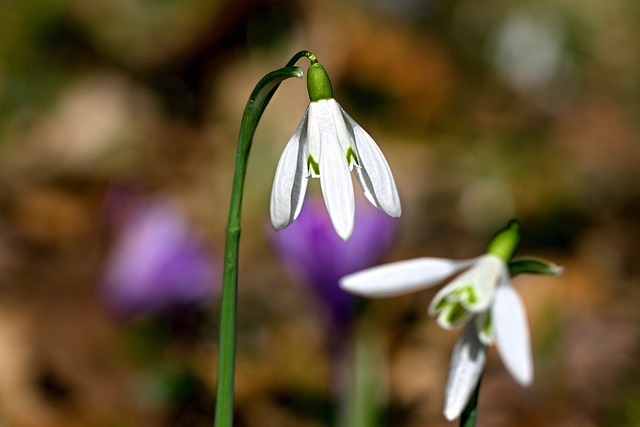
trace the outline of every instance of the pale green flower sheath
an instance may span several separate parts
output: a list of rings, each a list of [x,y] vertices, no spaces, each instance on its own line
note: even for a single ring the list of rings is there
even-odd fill
[[[273,227],[277,230],[285,228],[298,216],[304,200],[308,178],[319,178],[325,203],[334,228],[343,241],[349,239],[353,231],[355,203],[350,171],[354,171],[357,179],[366,197],[372,204],[392,217],[400,217],[401,206],[393,175],[383,154],[370,135],[351,118],[334,99],[330,81],[324,68],[313,57],[307,76],[307,81],[310,103],[301,122],[285,147],[278,164],[272,188],[270,212]]]

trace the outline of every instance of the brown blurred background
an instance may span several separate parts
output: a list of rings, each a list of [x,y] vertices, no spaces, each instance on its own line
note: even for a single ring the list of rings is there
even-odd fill
[[[104,226],[103,200],[112,183],[128,183],[148,194],[168,196],[178,204],[218,258],[222,253],[236,138],[245,101],[258,80],[303,48],[314,52],[331,76],[337,101],[377,140],[395,174],[403,205],[398,238],[387,261],[420,256],[470,257],[480,254],[491,235],[514,216],[522,220],[523,240],[519,253],[549,258],[567,268],[563,277],[518,277],[515,282],[524,299],[531,324],[536,376],[533,387],[522,389],[508,375],[492,348],[480,398],[479,426],[640,426],[640,263],[640,3],[635,0],[549,0],[541,2],[498,0],[366,0],[313,2],[288,0],[5,0],[0,2],[0,426],[211,426],[215,383],[218,302],[178,322],[121,321],[108,313],[101,298],[101,277],[114,237]],[[334,406],[323,316],[306,288],[289,277],[268,243],[268,205],[272,177],[280,154],[308,104],[304,82],[289,80],[281,86],[258,127],[248,174],[241,243],[237,401],[237,426],[332,426]],[[441,412],[449,356],[459,332],[441,331],[425,311],[434,291],[425,291],[409,296],[373,302],[372,308],[388,351],[388,406],[382,426],[448,426]]]

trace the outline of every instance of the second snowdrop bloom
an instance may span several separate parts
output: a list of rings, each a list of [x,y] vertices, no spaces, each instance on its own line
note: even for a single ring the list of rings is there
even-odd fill
[[[303,202],[309,177],[319,178],[324,199],[334,229],[343,240],[348,240],[353,232],[355,204],[350,171],[354,171],[357,179],[367,198],[371,203],[392,217],[400,217],[401,207],[393,175],[383,154],[369,134],[352,119],[333,98],[331,84],[323,67],[314,61],[308,70],[307,81],[310,103],[301,122],[283,151],[276,170],[272,191],[270,212],[272,225],[277,230],[285,228],[298,216]]]
[[[531,258],[511,259],[519,241],[519,223],[513,220],[509,226],[498,232],[491,242],[485,255],[469,260],[453,260],[441,258],[421,258],[384,265],[342,277],[340,284],[343,289],[362,296],[377,297],[394,296],[431,287],[450,277],[456,276],[436,294],[429,307],[429,314],[437,316],[439,325],[448,329],[464,324],[464,331],[453,352],[445,393],[444,415],[450,420],[459,417],[474,390],[483,371],[488,347],[495,341],[500,356],[505,366],[515,380],[522,385],[529,385],[533,378],[533,371],[528,324],[523,303],[511,283],[511,276],[520,273],[549,274],[560,274],[562,269],[550,263]]]

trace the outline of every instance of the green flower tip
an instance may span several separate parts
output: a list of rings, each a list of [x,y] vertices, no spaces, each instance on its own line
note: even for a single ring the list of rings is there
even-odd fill
[[[506,227],[497,232],[490,242],[487,249],[487,253],[495,255],[502,259],[505,263],[509,263],[515,252],[520,242],[520,224],[518,220],[515,219],[510,221]]]
[[[331,83],[324,67],[315,61],[309,68],[307,76],[307,84],[310,101],[314,102],[333,98],[333,93]]]

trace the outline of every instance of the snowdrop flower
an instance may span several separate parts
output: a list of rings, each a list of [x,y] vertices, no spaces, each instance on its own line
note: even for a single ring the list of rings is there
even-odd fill
[[[283,229],[296,219],[302,206],[309,177],[319,178],[324,199],[334,229],[343,240],[348,240],[353,231],[355,205],[350,170],[354,171],[367,199],[374,205],[392,217],[400,217],[401,207],[393,175],[382,152],[368,133],[353,120],[333,98],[331,83],[324,68],[313,59],[307,75],[307,81],[310,103],[301,122],[283,151],[276,170],[272,189],[270,210],[272,226],[277,230]]]
[[[488,346],[495,342],[500,356],[506,368],[517,382],[525,386],[532,383],[533,371],[528,324],[523,303],[511,283],[511,275],[526,273],[559,275],[563,269],[548,262],[531,258],[511,259],[519,242],[519,223],[513,220],[508,226],[497,233],[490,243],[486,254],[470,260],[454,260],[439,258],[421,258],[393,263],[366,270],[343,277],[340,283],[342,288],[355,294],[372,297],[394,296],[431,287],[450,277],[457,275],[435,295],[429,307],[429,314],[437,317],[438,324],[447,330],[464,324],[464,330],[453,351],[445,393],[444,415],[449,421],[459,417],[473,392],[484,368]]]

